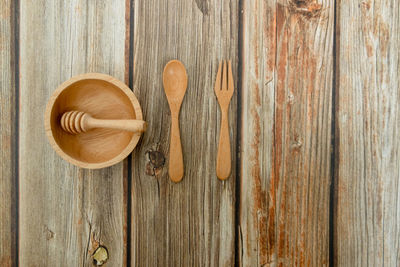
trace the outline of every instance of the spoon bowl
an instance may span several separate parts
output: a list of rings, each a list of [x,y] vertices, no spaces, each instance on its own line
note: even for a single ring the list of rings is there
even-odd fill
[[[165,65],[163,73],[163,82],[165,93],[167,97],[169,102],[174,102],[180,105],[182,101],[186,91],[187,85],[187,73],[185,67],[181,61],[177,60],[171,60]]]

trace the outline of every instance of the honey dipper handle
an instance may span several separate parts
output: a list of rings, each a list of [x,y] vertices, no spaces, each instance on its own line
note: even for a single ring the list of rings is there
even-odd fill
[[[105,128],[123,130],[133,132],[144,132],[146,129],[147,125],[145,121],[139,120],[105,120],[99,119],[89,118],[86,122],[85,128]]]
[[[174,182],[178,182],[182,180],[184,173],[184,168],[182,150],[180,135],[179,122],[178,118],[179,114],[172,114],[171,137],[170,145],[169,172],[170,179]]]
[[[231,170],[231,154],[230,141],[228,121],[228,112],[227,108],[223,110],[221,107],[221,125],[219,142],[217,156],[216,170],[217,176],[220,180],[224,180],[228,178],[230,174]]]

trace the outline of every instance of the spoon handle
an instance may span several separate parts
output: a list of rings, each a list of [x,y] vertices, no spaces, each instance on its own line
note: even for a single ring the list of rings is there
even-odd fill
[[[144,132],[146,129],[146,122],[141,120],[105,120],[101,119],[89,118],[86,122],[86,128],[107,128],[112,129],[123,130],[133,132]]]
[[[169,171],[170,179],[174,182],[179,182],[182,180],[184,173],[184,168],[182,150],[180,135],[179,124],[179,114],[172,114],[171,136],[170,147]]]
[[[224,180],[228,178],[230,174],[231,170],[231,156],[230,141],[228,121],[228,110],[226,107],[225,109],[221,108],[221,123],[219,143],[218,148],[217,157],[216,170],[217,176],[220,180]]]

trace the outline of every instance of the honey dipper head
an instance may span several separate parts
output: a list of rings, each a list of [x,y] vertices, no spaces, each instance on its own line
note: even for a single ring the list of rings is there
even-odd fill
[[[83,112],[77,111],[70,111],[64,113],[61,118],[61,126],[63,130],[69,133],[74,134],[85,132],[86,130],[84,127],[84,119],[87,115]]]

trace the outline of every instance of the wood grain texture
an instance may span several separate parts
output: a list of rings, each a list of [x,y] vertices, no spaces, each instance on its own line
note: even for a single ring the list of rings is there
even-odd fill
[[[329,200],[331,172],[330,162],[331,157],[333,55],[334,0],[314,1],[255,0],[257,1],[244,1],[243,11],[242,62],[242,125],[240,159],[241,175],[239,258],[241,266],[327,266],[329,261]]]
[[[136,0],[134,6],[134,68],[133,72],[134,90],[140,101],[148,128],[142,139],[142,144],[133,157],[132,170],[132,266],[232,266],[234,262],[234,240],[235,182],[236,174],[234,169],[229,179],[223,182],[217,178],[215,169],[220,119],[219,107],[213,89],[218,63],[222,59],[231,59],[234,77],[237,77],[238,33],[238,1],[198,1]],[[185,175],[180,183],[176,184],[168,178],[168,162],[170,127],[171,117],[162,84],[162,72],[165,65],[170,59],[179,59],[186,65],[188,76],[188,87],[181,107],[180,120],[181,137],[185,169]],[[232,140],[236,140],[236,92],[230,106],[230,132]],[[232,166],[236,164],[236,147],[232,142]]]
[[[16,95],[15,71],[16,67],[15,56],[15,6],[12,0],[0,1],[0,105],[1,103],[0,112],[0,194],[1,198],[0,203],[0,266],[8,267],[16,265],[16,261],[17,247],[16,243],[17,237],[17,184],[16,161],[17,140],[16,129],[16,123],[17,112],[15,99]]]
[[[90,171],[79,169],[62,160],[52,149],[46,138],[44,127],[44,113],[46,104],[51,94],[60,83],[77,74],[88,72],[102,72],[123,80],[125,76],[125,36],[126,32],[125,13],[125,0],[111,1],[61,1],[45,0],[35,1],[21,0],[20,21],[20,142],[19,158],[20,166],[19,259],[21,266],[92,266],[91,255],[99,244],[105,246],[109,253],[108,266],[123,266],[126,262],[126,198],[123,163],[102,170]]]
[[[400,266],[400,141],[399,137],[400,125],[400,78],[399,52],[400,36],[400,5],[398,1],[368,0],[364,1],[339,1],[338,12],[338,23],[340,30],[338,49],[339,62],[338,77],[337,116],[336,120],[338,136],[337,168],[337,196],[335,240],[336,255],[335,260],[338,266]]]

